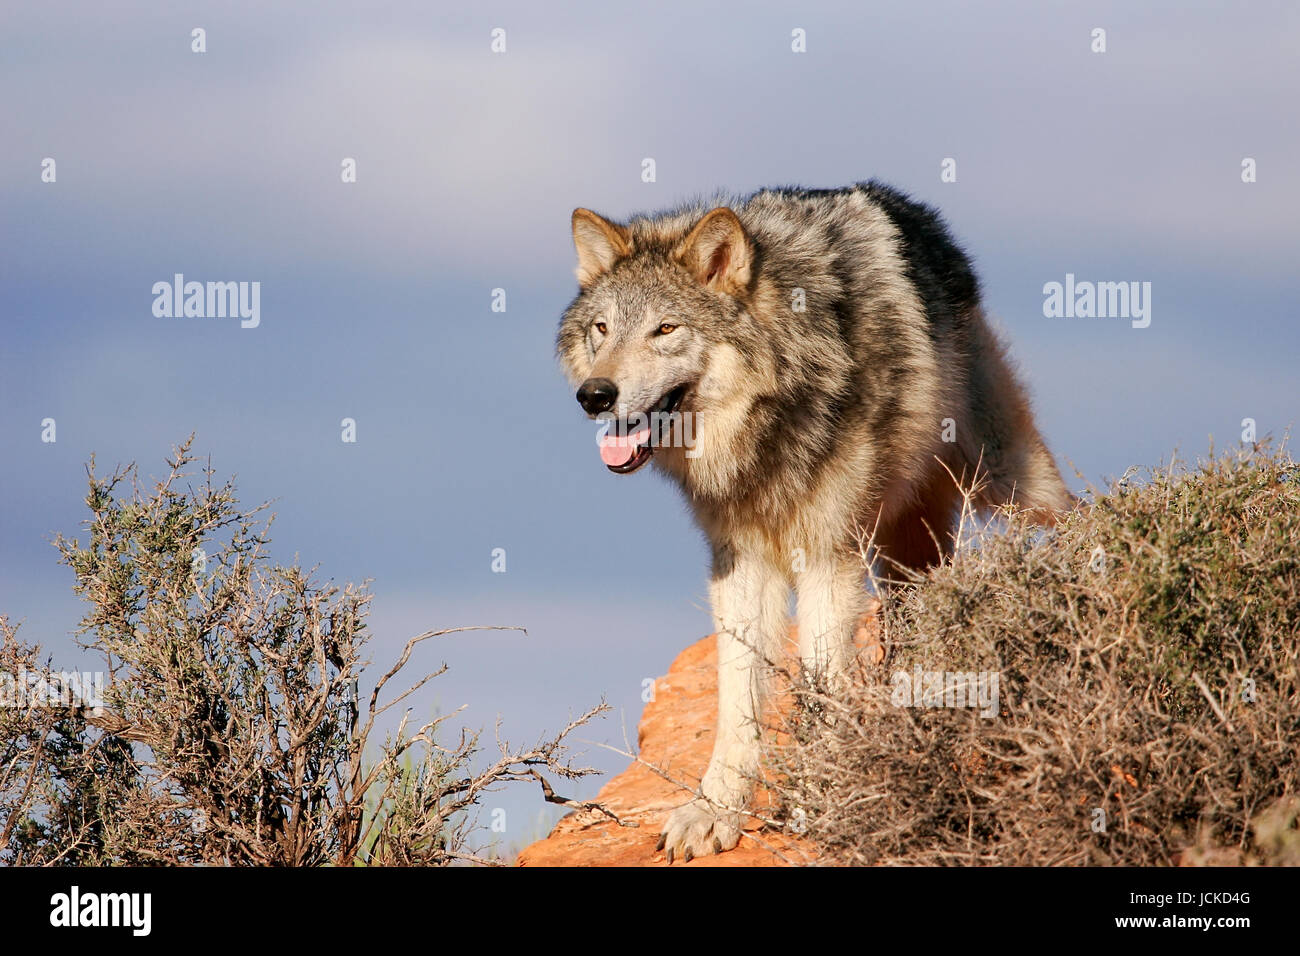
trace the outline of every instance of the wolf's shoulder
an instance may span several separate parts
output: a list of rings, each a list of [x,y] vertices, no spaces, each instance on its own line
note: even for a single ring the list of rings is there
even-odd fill
[[[736,197],[730,205],[738,212],[785,209],[832,213],[869,206],[880,209],[895,221],[923,224],[939,230],[947,230],[942,215],[936,208],[916,199],[902,189],[874,179],[838,187],[819,188],[796,185],[781,185],[765,187],[742,197]]]
[[[938,209],[893,186],[874,179],[837,188],[771,187],[754,192],[735,208],[744,225],[778,245],[797,238],[806,249],[810,236],[825,236],[826,252],[831,254],[837,239],[875,235],[884,220],[896,237],[894,245],[910,280],[919,291],[933,315],[952,315],[974,306],[980,298],[979,283],[969,256],[961,247]]]

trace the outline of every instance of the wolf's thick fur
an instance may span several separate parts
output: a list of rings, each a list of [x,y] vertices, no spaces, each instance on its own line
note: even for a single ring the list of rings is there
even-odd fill
[[[719,649],[719,717],[714,753],[701,785],[703,796],[672,812],[663,832],[671,860],[735,847],[759,756],[758,720],[765,692],[764,661],[777,658],[791,585],[796,591],[800,654],[806,669],[819,679],[837,681],[850,659],[853,629],[866,598],[860,536],[872,533],[881,571],[930,567],[948,552],[960,497],[952,475],[983,478],[980,505],[1016,504],[1048,524],[1072,499],[1032,420],[1028,401],[981,309],[978,280],[936,212],[885,185],[872,182],[836,190],[774,189],[615,224],[583,208],[572,216],[581,291],[563,315],[557,354],[589,413],[622,419],[657,408],[694,415],[694,452],[671,441],[650,449],[612,446],[605,461],[614,470],[635,470],[647,457],[680,484],[713,549],[711,596]]]

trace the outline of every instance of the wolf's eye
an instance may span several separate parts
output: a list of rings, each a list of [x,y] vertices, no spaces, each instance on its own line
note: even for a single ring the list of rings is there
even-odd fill
[[[662,323],[658,328],[658,333],[662,335],[666,335],[674,331],[679,326],[669,323]]]
[[[594,327],[596,331],[603,335],[606,333],[607,328],[606,323],[600,322],[595,323]]]

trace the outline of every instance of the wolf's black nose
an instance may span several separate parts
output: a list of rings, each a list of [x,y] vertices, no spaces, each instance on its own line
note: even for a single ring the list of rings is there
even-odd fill
[[[602,378],[592,378],[584,382],[579,388],[576,395],[577,400],[589,414],[596,414],[606,411],[614,406],[618,395],[618,389],[612,381]]]

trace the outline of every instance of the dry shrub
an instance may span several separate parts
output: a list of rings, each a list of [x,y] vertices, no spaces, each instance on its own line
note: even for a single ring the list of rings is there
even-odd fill
[[[889,656],[883,667],[860,670],[849,692],[827,696],[798,687],[824,716],[814,734],[804,727],[774,753],[785,811],[806,822],[807,836],[827,862],[908,865],[1300,863],[1298,755],[1300,751],[1300,471],[1284,453],[1264,447],[1211,458],[1196,467],[1158,470],[1143,481],[1121,479],[1046,534],[1012,518],[1005,533],[989,535],[888,602],[883,623]],[[898,707],[896,674],[921,670],[998,674],[1000,714],[987,720],[969,708]]]
[[[571,765],[564,742],[571,731],[607,708],[603,704],[577,718],[558,734],[518,750],[499,740],[494,761],[475,771],[479,735],[448,727],[449,713],[412,729],[405,718],[381,742],[376,723],[390,707],[412,703],[411,693],[446,670],[445,665],[397,694],[388,687],[421,643],[451,631],[432,631],[410,639],[396,664],[363,693],[369,595],[364,588],[320,586],[302,568],[275,565],[266,553],[270,523],[238,509],[233,484],[214,485],[212,468],[202,468],[199,487],[189,487],[187,468],[195,462],[188,440],[176,450],[168,475],[146,491],[132,467],[100,479],[90,465],[88,542],[59,536],[55,543],[89,606],[81,628],[86,647],[103,655],[105,680],[101,712],[14,690],[34,676],[50,681],[51,665],[0,615],[0,743],[0,864],[432,865],[485,860],[470,843],[482,794],[514,780],[540,782],[548,799],[561,804],[540,772],[572,779],[595,771]],[[130,494],[116,496],[129,477]]]

